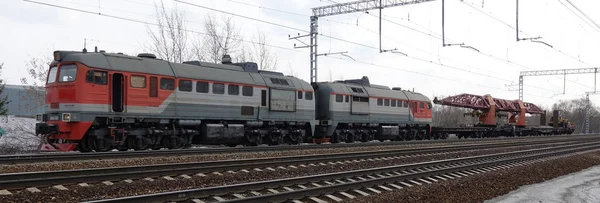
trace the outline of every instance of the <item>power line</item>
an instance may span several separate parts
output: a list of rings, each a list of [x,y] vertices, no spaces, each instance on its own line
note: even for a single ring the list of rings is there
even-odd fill
[[[144,21],[112,15],[100,13],[64,6],[35,1],[29,0],[24,0],[24,1],[37,4],[63,9],[84,13],[89,14],[97,15],[110,18],[132,22],[148,25],[158,26],[161,27],[165,27],[158,24]],[[415,71],[411,71],[392,68],[393,69],[410,72],[423,75],[454,81],[459,82],[452,79],[435,76],[428,74],[422,73]],[[267,46],[287,50],[297,52],[303,52],[297,50],[270,44],[264,44]],[[190,32],[198,34],[209,35],[206,33],[188,29],[182,29],[182,31]],[[366,64],[380,67],[389,68],[387,67],[372,63],[360,61],[358,63]],[[417,58],[413,56],[412,58],[420,61],[425,62],[436,64],[431,61],[426,60]],[[247,43],[258,44],[257,42],[249,41],[241,39],[235,39]],[[365,46],[375,49],[378,48],[354,42],[349,41],[347,42],[359,44]],[[453,68],[453,67],[442,64],[437,64],[443,66]],[[495,89],[505,90],[500,88],[488,86]],[[224,38],[222,35],[217,37]],[[475,74],[479,74],[469,71],[467,71]],[[487,85],[479,85],[481,86],[485,86]],[[529,95],[532,96],[537,96],[535,95]]]
[[[122,17],[118,16],[94,12],[70,7],[41,2],[30,0],[23,0],[23,1],[46,6],[52,7],[69,10],[83,13],[101,16],[115,19],[138,23],[147,25],[151,25],[159,27],[165,27],[158,24],[135,19]],[[281,46],[269,44],[264,44],[266,46],[286,50],[295,52],[306,53],[306,52]],[[198,34],[211,36],[211,34],[189,29],[180,29],[183,31]],[[254,41],[245,40],[242,38],[234,38],[230,37],[230,39],[239,40],[242,42],[254,44],[263,44],[263,43],[254,42]],[[220,38],[226,38],[222,36],[215,35]]]
[[[266,21],[242,15],[216,9],[190,3],[179,0],[174,0],[177,2],[183,3],[189,5],[206,9],[214,11],[220,12],[231,15],[256,21],[261,22],[268,24],[286,28],[295,30],[299,31],[308,32],[301,29],[296,28],[271,22]],[[322,34],[319,34],[320,36],[329,37],[329,38],[348,43],[372,49],[379,50],[379,48],[373,46],[355,42],[353,41],[348,40],[335,37]],[[500,78],[470,71],[459,68],[449,66],[439,63],[434,63],[443,66],[450,68],[464,71],[484,76],[501,80],[507,80]],[[416,60],[424,61],[432,63],[433,62],[418,58],[410,56],[407,57],[412,58]]]
[[[568,0],[566,0],[567,2],[587,19],[590,21],[590,22],[589,22],[584,19],[579,15],[578,15],[571,9],[560,0],[558,0],[559,2],[560,3],[575,15],[580,19],[591,27],[595,30],[599,32],[600,32],[600,25],[599,25],[591,18],[570,1]],[[591,21],[594,25],[590,24]]]
[[[466,81],[458,80],[450,78],[443,77],[420,72],[402,69],[397,68],[388,66],[386,66],[369,62],[357,60],[352,60],[344,58],[331,56],[325,56],[327,57],[345,61],[354,62],[361,64],[372,66],[374,66],[382,68],[395,70],[413,73],[426,76],[454,82],[459,83],[467,84],[476,86],[480,86],[503,91],[510,92],[510,91],[505,89],[492,86],[485,85],[468,82]],[[537,95],[528,94],[526,95],[542,98],[549,98],[547,97]]]
[[[258,19],[234,13],[195,4],[179,0],[174,1],[182,3],[189,5],[205,9],[223,13],[230,15],[260,22],[276,26],[282,27],[299,31],[309,32],[298,28],[291,27],[286,25],[279,24]],[[507,80],[502,78],[481,73],[475,72],[460,68],[440,63],[437,63],[432,61],[419,58],[411,56],[406,56],[412,59],[437,65],[453,69],[462,71],[495,79],[508,82],[512,82],[511,80]],[[379,50],[379,48],[373,46],[335,37],[322,34],[319,35],[340,41],[359,46],[376,50]],[[529,87],[533,87],[544,90],[555,91],[539,87],[531,86]],[[434,37],[436,37],[427,33],[423,32],[413,29],[414,30]],[[389,20],[385,19],[385,20],[390,22],[395,23],[401,26],[405,26]],[[287,11],[284,12],[288,13]],[[373,15],[374,14],[368,14]]]
[[[515,27],[496,17],[491,14],[487,13],[480,9],[476,7],[470,2],[461,1],[465,4],[464,5],[468,6],[477,11],[501,23],[512,29],[516,30],[516,28]],[[487,55],[487,56],[498,60],[502,60],[512,64],[532,70],[534,70],[534,69],[524,65],[513,62],[509,60],[506,60],[492,55],[490,54],[482,53],[481,54]],[[592,66],[592,65],[586,63],[565,53],[561,50],[551,47],[554,50],[566,56],[574,59],[578,61],[587,65]],[[568,81],[582,86],[591,88],[590,86],[582,84],[572,80],[568,80]],[[521,33],[525,35],[530,37],[531,36],[526,33],[519,31]],[[556,77],[559,78],[561,77]]]
[[[516,28],[505,22],[501,20],[500,19],[487,14],[483,11],[473,6],[469,5],[469,2],[462,1],[464,4],[470,7],[497,21],[503,24],[508,26],[510,28],[516,30]],[[593,65],[587,63],[579,59],[564,52],[563,51],[552,46],[553,47],[548,47],[560,53],[581,63],[587,65],[591,67],[593,67]],[[524,34],[528,36],[532,36],[520,31],[519,32]],[[561,3],[562,5],[562,2]]]

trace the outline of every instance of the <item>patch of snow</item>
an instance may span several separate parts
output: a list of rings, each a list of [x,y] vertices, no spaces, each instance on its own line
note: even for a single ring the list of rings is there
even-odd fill
[[[486,201],[486,203],[528,203],[567,202],[571,203],[596,202],[600,202],[600,166],[597,166],[575,173],[560,177],[541,183],[524,186],[508,194]]]
[[[32,118],[27,118],[17,117],[9,115],[2,115],[0,118],[0,126],[7,134],[0,136],[0,154],[11,154],[20,153],[33,152],[37,150],[39,146],[40,140],[35,134],[35,126],[36,120]]]

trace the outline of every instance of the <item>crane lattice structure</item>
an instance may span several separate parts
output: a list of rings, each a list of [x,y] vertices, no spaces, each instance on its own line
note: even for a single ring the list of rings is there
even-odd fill
[[[519,100],[523,101],[523,94],[524,90],[523,85],[525,76],[541,76],[560,75],[564,76],[563,81],[563,95],[566,91],[566,75],[577,74],[594,74],[594,92],[586,92],[586,111],[584,121],[583,131],[585,134],[589,133],[589,125],[590,109],[591,107],[589,99],[589,94],[600,94],[596,88],[598,68],[594,68],[569,69],[546,70],[532,71],[521,71],[519,78]]]
[[[306,44],[306,46],[299,46],[294,48],[310,48],[310,82],[312,83],[317,82],[317,57],[325,54],[319,54],[317,51],[318,19],[322,17],[360,12],[365,12],[370,10],[379,9],[380,13],[379,17],[380,25],[379,33],[381,34],[381,10],[385,8],[409,5],[434,1],[436,0],[359,0],[357,1],[334,4],[320,7],[312,8],[312,16],[310,16],[310,33],[306,35],[301,35],[289,38],[298,40],[297,39],[305,37],[310,37],[310,44]],[[381,36],[380,37],[380,52],[395,51],[393,50],[385,50],[381,49]],[[330,54],[340,54],[338,53],[327,53]]]

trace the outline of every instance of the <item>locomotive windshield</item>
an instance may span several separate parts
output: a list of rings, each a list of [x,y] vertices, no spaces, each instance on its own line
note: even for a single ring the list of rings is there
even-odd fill
[[[47,82],[48,84],[53,83],[56,81],[57,69],[57,68],[55,65],[53,68],[52,66],[48,74],[48,78]]]
[[[64,65],[60,67],[59,80],[59,82],[70,82],[75,81],[76,77],[77,69],[76,65]]]

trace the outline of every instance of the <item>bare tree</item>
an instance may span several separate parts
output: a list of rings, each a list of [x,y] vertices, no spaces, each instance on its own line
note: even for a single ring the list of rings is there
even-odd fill
[[[153,41],[147,48],[148,50],[157,55],[157,57],[166,60],[179,63],[189,59],[191,57],[190,50],[188,47],[189,42],[184,17],[184,13],[176,7],[169,11],[165,6],[163,1],[161,1],[160,5],[155,4],[155,8],[158,26],[157,26],[156,30],[151,29],[148,27],[147,31]]]
[[[45,91],[44,87],[48,76],[49,66],[52,60],[49,56],[43,57],[33,57],[28,61],[25,62],[26,69],[29,77],[21,77],[21,83],[25,85],[25,89],[27,94],[22,96],[20,100],[24,101],[24,107],[27,111],[31,111],[45,104]]]
[[[11,102],[8,100],[8,96],[3,96],[5,97],[0,98],[0,115],[5,115],[8,111],[9,110],[5,107]],[[5,84],[3,80],[0,77],[0,94],[2,94],[3,93]],[[0,71],[1,71],[3,67],[3,63],[0,63]]]
[[[464,114],[469,112],[469,110],[462,108],[449,106],[437,105],[433,105],[433,126],[450,127],[454,127],[467,126],[475,124],[475,119],[471,116]]]
[[[299,77],[297,72],[296,72],[293,70],[290,62],[288,62],[288,67],[290,72],[289,75],[297,78]]]
[[[238,54],[240,47],[241,49],[242,39],[240,33],[231,16],[222,16],[219,20],[214,14],[205,16],[204,31],[206,35],[202,40],[201,46],[196,46],[201,48],[198,53],[202,53],[199,59],[203,59],[209,62],[220,63],[224,54],[233,55]]]
[[[4,154],[29,153],[39,151],[40,147],[40,138],[36,136],[34,131],[35,127],[35,120],[30,118],[20,118],[13,116],[0,116],[0,126],[5,130],[7,134],[0,137],[0,154]]]
[[[251,51],[247,52],[243,49],[242,51],[242,55],[247,54],[247,59],[257,63],[259,70],[277,71],[278,60],[276,55],[272,52],[267,44],[267,35],[259,31],[253,38],[253,42],[251,46],[247,48]]]

